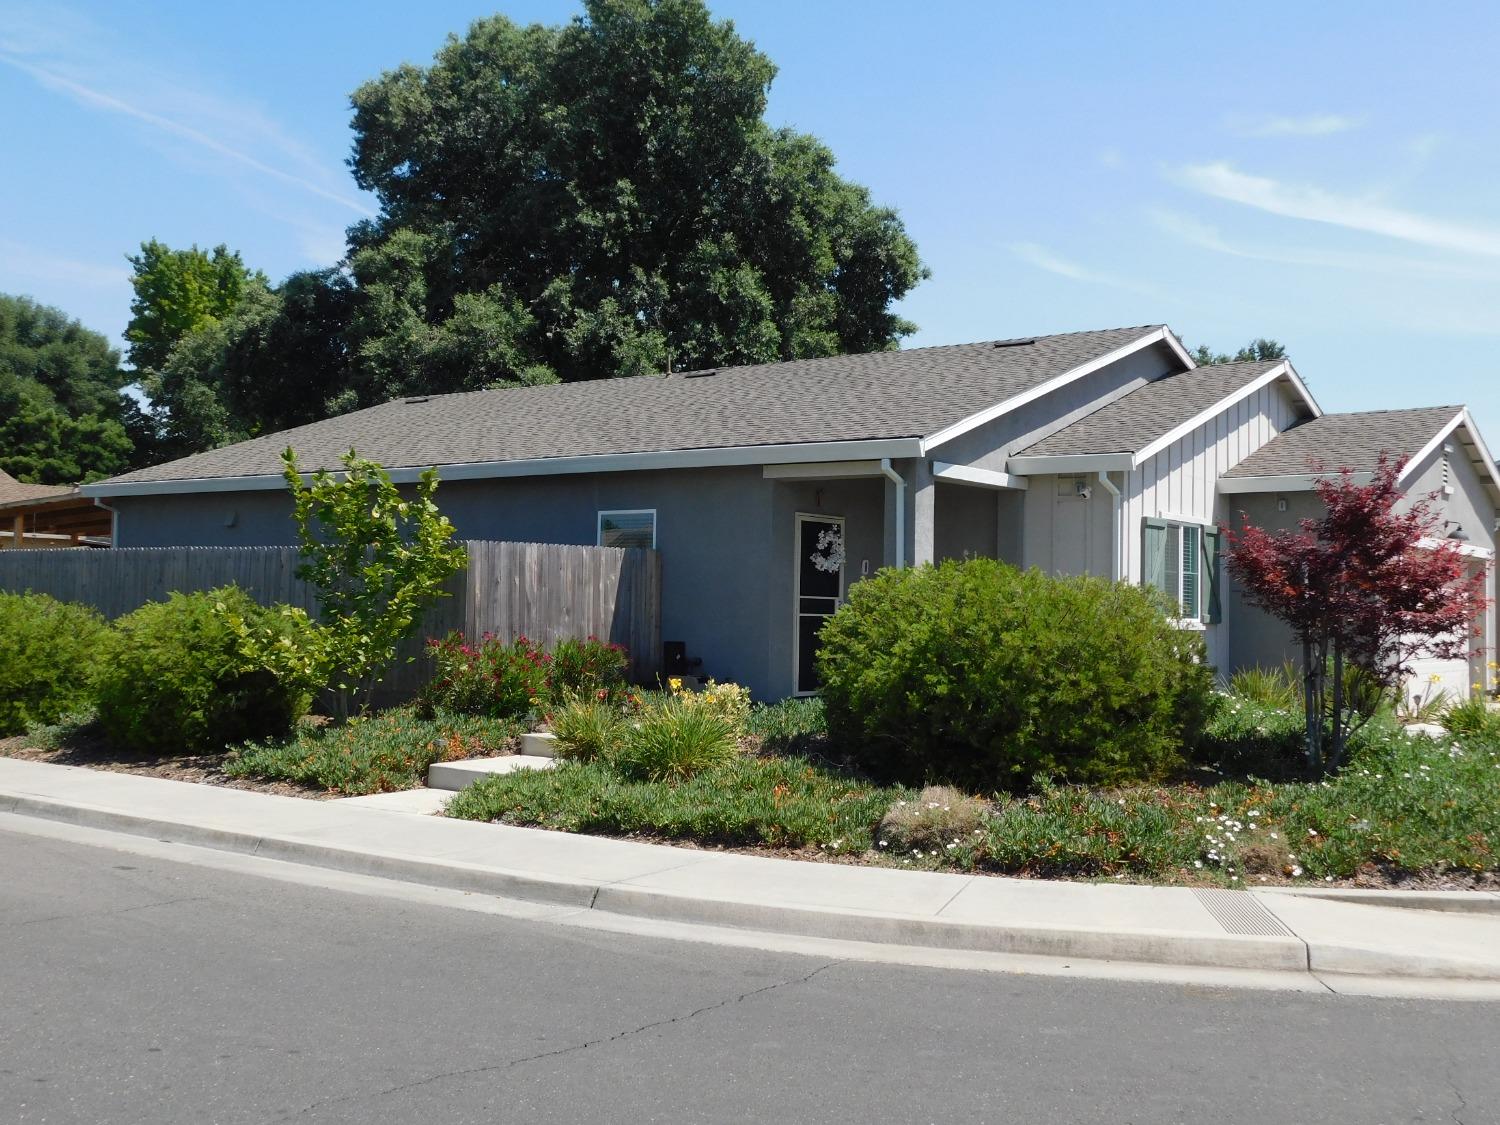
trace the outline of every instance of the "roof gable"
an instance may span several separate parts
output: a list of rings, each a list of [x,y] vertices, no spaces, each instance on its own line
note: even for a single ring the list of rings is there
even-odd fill
[[[1413,457],[1464,409],[1458,405],[1425,408],[1328,414],[1288,429],[1244,459],[1225,474],[1229,478],[1287,476],[1347,468],[1355,472],[1373,472],[1382,453],[1394,458]]]

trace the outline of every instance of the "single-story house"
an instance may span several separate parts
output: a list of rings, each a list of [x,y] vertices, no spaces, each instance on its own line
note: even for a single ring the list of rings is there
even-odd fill
[[[1307,507],[1311,451],[1328,466],[1367,470],[1379,449],[1416,455],[1407,473],[1415,488],[1445,487],[1440,504],[1480,564],[1492,560],[1500,478],[1471,418],[1461,410],[1325,416],[1288,360],[1197,366],[1169,327],[1155,325],[549,386],[412,397],[126,474],[84,488],[114,511],[118,546],[288,544],[296,541],[278,455],[291,444],[305,468],[332,467],[351,446],[407,483],[432,464],[440,470],[439,503],[465,538],[655,547],[662,561],[662,636],[683,642],[708,676],[741,682],[763,699],[814,691],[815,632],[855,582],[879,568],[982,554],[1063,574],[1090,573],[1157,585],[1180,604],[1184,627],[1204,630],[1210,660],[1222,671],[1282,656],[1286,637],[1224,587],[1216,527],[1244,510],[1259,518],[1292,519]]]
[[[81,493],[77,486],[24,484],[0,469],[0,549],[31,549],[53,547],[108,546],[112,523],[110,514]]]

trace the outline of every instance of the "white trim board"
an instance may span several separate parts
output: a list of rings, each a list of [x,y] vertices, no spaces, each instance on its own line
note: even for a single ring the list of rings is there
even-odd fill
[[[1166,343],[1189,370],[1197,366],[1168,327],[1162,326],[1123,346],[1086,362],[1036,386],[936,432],[923,441],[924,453],[957,438],[1057,389],[1155,344]]]
[[[1029,483],[1025,477],[981,468],[934,461],[932,467],[935,480],[999,490],[1026,490]]]
[[[1437,539],[1429,537],[1423,537],[1417,541],[1417,546],[1422,549],[1429,550],[1436,550],[1444,544],[1453,544],[1457,546],[1458,552],[1462,556],[1489,560],[1493,560],[1496,552],[1492,549],[1465,542],[1449,539]]]
[[[767,479],[825,479],[875,477],[884,476],[880,460],[810,462],[764,465],[763,477]]]
[[[713,448],[436,465],[442,482],[469,480],[661,469],[727,467],[804,462],[835,462],[856,459],[904,458],[921,457],[921,438],[899,438],[875,440]],[[81,487],[84,494],[95,497],[277,490],[287,486],[279,473],[242,476],[140,481],[102,482]],[[394,483],[414,483],[427,467],[391,467],[387,471]]]
[[[1117,471],[1129,471],[1135,467],[1133,455],[1127,452],[1114,453],[1037,456],[1013,456],[1007,459],[1007,469],[1022,475],[1083,473]]]
[[[1316,473],[1273,476],[1245,476],[1239,477],[1221,476],[1216,484],[1220,494],[1272,493],[1282,492],[1313,491],[1316,480],[1333,477],[1338,474]],[[1368,484],[1373,478],[1373,472],[1355,472],[1350,475],[1354,484]]]
[[[1399,485],[1405,486],[1421,465],[1430,456],[1461,426],[1466,430],[1469,439],[1467,443],[1471,448],[1469,455],[1471,462],[1477,462],[1488,477],[1487,487],[1493,500],[1500,505],[1500,472],[1467,408],[1463,406],[1444,427],[1409,460],[1398,480]]]

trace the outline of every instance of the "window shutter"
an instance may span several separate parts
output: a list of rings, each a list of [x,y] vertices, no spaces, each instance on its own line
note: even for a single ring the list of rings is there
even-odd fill
[[[1207,595],[1204,601],[1203,621],[1213,625],[1222,621],[1222,582],[1221,531],[1206,528],[1202,536],[1204,560],[1203,571],[1203,580],[1206,584]]]
[[[1164,521],[1148,518],[1144,520],[1143,535],[1142,578],[1143,585],[1175,595],[1175,591],[1167,591],[1167,526]]]

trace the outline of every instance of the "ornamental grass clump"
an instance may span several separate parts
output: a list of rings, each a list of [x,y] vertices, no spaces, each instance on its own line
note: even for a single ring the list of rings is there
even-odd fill
[[[852,586],[848,602],[823,627],[818,658],[830,737],[838,747],[876,775],[914,784],[943,781],[981,792],[1024,790],[1037,774],[1067,781],[1110,784],[1158,777],[1181,765],[1183,748],[1196,735],[1208,706],[1212,682],[1198,635],[1175,627],[1155,595],[1139,587],[1088,577],[1053,577],[982,558],[911,569],[888,569]]]
[[[624,716],[618,707],[590,696],[568,702],[554,711],[548,725],[554,737],[557,756],[565,760],[588,762],[604,759],[612,755],[620,743],[625,726]]]
[[[885,854],[898,855],[914,852],[936,856],[974,843],[974,836],[982,835],[989,811],[988,803],[947,786],[932,786],[924,789],[915,799],[899,798],[885,813],[876,830],[877,845]]]
[[[728,761],[739,753],[737,736],[732,722],[711,709],[694,704],[674,695],[647,709],[633,722],[627,725],[617,748],[609,761],[622,776],[635,780],[656,781],[683,780]]]

